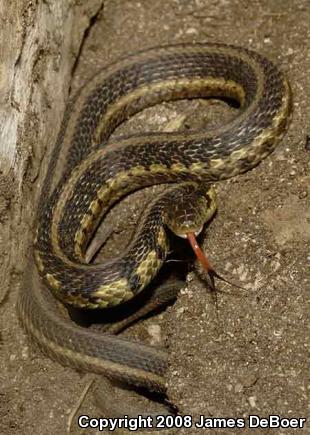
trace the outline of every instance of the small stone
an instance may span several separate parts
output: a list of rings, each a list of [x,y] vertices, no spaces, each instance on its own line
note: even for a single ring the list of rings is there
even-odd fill
[[[183,314],[185,310],[185,307],[182,307],[176,310],[177,317],[178,316],[179,316]]]
[[[303,199],[307,197],[308,193],[307,191],[302,191],[304,192],[300,192],[298,196],[300,198],[298,199]]]
[[[148,332],[151,337],[151,342],[153,345],[161,342],[161,329],[159,325],[153,324],[147,328]]]
[[[234,389],[236,393],[239,393],[243,391],[243,385],[240,383],[238,383],[236,384]]]
[[[256,396],[250,396],[248,399],[249,403],[252,408],[255,408],[256,406]]]
[[[196,28],[188,28],[185,32],[185,33],[190,35],[195,34],[199,33],[198,32]]]

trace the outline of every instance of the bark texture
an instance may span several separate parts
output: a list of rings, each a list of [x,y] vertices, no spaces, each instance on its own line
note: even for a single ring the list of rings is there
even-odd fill
[[[33,1],[0,2],[1,29],[0,48],[1,65],[0,74],[0,254],[0,274],[3,278],[0,293],[0,302],[6,294],[12,270],[19,272],[23,269],[23,257],[32,231],[34,206],[48,162],[48,156],[53,146],[59,128],[70,86],[71,77],[78,62],[79,54],[86,35],[103,7],[104,0],[78,1],[44,0]]]

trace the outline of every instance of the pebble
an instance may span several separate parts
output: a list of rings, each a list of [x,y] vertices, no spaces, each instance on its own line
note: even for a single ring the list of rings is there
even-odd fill
[[[255,408],[256,406],[256,396],[250,396],[248,399],[249,403],[252,408]]]
[[[302,191],[304,192],[300,192],[298,196],[300,198],[298,199],[303,199],[307,197],[308,193],[307,191]]]

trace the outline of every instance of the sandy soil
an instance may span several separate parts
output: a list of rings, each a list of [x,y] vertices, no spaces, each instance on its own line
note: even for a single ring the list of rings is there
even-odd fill
[[[248,173],[217,185],[219,208],[218,214],[202,237],[203,244],[217,270],[246,289],[240,290],[218,282],[219,292],[216,299],[209,292],[196,266],[189,275],[187,284],[174,306],[158,318],[150,319],[145,325],[138,325],[131,333],[153,343],[160,337],[169,344],[171,359],[167,380],[169,397],[183,412],[196,418],[200,415],[242,418],[254,413],[263,417],[273,414],[289,417],[310,417],[309,335],[310,245],[309,165],[310,151],[306,144],[310,121],[310,85],[308,75],[310,68],[310,3],[306,0],[256,0],[252,2],[225,0],[154,0],[109,0],[86,38],[73,81],[74,90],[99,67],[127,52],[156,45],[186,41],[220,41],[249,47],[269,56],[280,65],[290,80],[294,97],[293,115],[288,132],[277,150],[255,169]],[[0,348],[1,353],[0,434],[65,434],[69,415],[76,405],[89,378],[48,359],[30,345],[16,318],[14,307],[20,283],[20,275],[12,277],[11,293],[0,306],[2,321]],[[170,123],[181,128],[197,128],[226,120],[235,114],[235,110],[217,102],[194,101],[164,104],[144,111],[119,129],[118,133],[149,129],[162,130]],[[116,230],[106,248],[117,250],[128,240],[127,226],[131,229],[139,214],[137,205],[148,198],[150,192],[139,192],[127,199],[114,210],[106,225],[108,229],[117,221]],[[93,395],[89,392],[78,413],[107,416],[105,411],[98,411],[94,404]],[[96,434],[96,430],[80,430],[73,420],[71,434],[91,433]],[[292,429],[274,429],[272,434],[292,434]],[[244,429],[243,433],[268,433],[272,430]],[[191,435],[200,431],[193,427],[177,433]],[[127,407],[124,400],[119,411],[126,415]],[[303,432],[310,434],[310,419]],[[204,429],[207,434],[224,432]],[[4,215],[7,206],[1,206],[0,212]],[[237,433],[238,429],[230,429],[229,434]],[[30,226],[25,221],[25,233]]]

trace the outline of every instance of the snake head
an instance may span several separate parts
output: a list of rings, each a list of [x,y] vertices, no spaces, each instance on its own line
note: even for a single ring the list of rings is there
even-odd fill
[[[199,186],[198,183],[189,182],[182,184],[178,190],[174,192],[168,213],[167,214],[167,221],[166,223],[170,230],[179,237],[186,238],[189,232],[193,233],[197,236],[201,231],[205,223],[212,217],[216,210],[216,197],[215,190],[209,185],[203,184]]]

